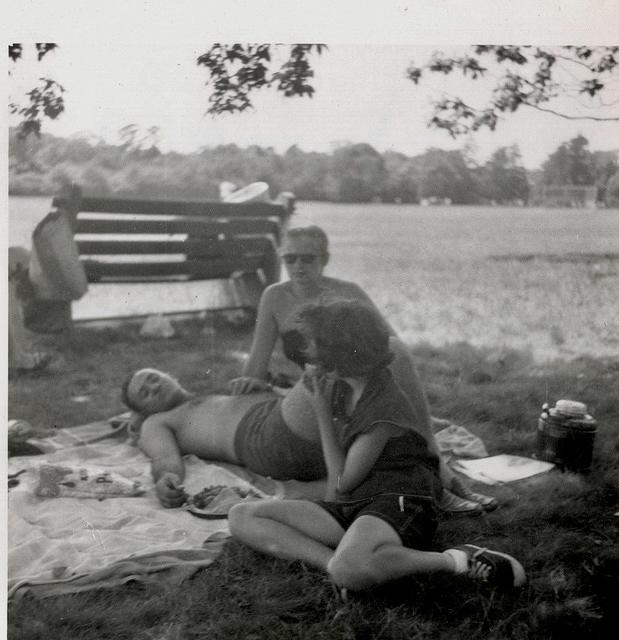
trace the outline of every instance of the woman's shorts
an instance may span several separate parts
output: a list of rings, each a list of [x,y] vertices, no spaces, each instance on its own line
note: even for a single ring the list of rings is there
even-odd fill
[[[306,440],[292,432],[284,421],[281,411],[281,398],[272,398],[259,403],[251,408],[243,417],[237,429],[234,442],[235,453],[242,464],[255,473],[281,480],[294,479],[307,481],[325,478],[327,474],[320,443],[314,443]]]
[[[371,515],[384,521],[396,531],[405,547],[421,550],[430,550],[437,525],[437,516],[433,501],[429,500],[423,500],[416,496],[412,496],[396,494],[382,494],[351,501],[339,501],[335,502],[321,501],[315,502],[329,512],[346,531],[356,519],[363,515]]]

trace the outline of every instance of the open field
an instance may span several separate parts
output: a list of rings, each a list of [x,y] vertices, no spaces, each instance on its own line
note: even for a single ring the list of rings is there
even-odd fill
[[[559,210],[477,207],[423,207],[403,205],[342,205],[300,202],[291,224],[320,224],[331,237],[332,259],[327,272],[362,284],[409,345],[424,342],[437,346],[462,341],[478,346],[530,350],[536,359],[571,358],[584,354],[610,356],[619,354],[619,210]],[[204,308],[217,293],[216,284],[194,283],[190,285],[168,285],[162,295],[161,286],[142,288],[99,285],[74,305],[74,317],[121,315],[161,311],[162,299],[172,309]],[[9,242],[26,244],[37,217],[44,216],[51,199],[37,198],[10,198]]]

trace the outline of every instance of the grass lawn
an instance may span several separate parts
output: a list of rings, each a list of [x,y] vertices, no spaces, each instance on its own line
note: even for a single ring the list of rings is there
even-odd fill
[[[518,592],[504,593],[484,589],[450,576],[403,580],[341,603],[322,574],[297,562],[289,563],[261,556],[231,541],[215,564],[178,586],[129,584],[121,588],[39,600],[26,598],[8,607],[8,639],[25,640],[238,638],[242,639],[399,638],[516,638],[615,637],[619,624],[619,550],[617,546],[619,477],[619,360],[586,358],[538,365],[525,352],[479,350],[464,343],[441,348],[419,345],[412,347],[434,414],[462,424],[483,438],[490,453],[532,454],[534,447],[536,422],[543,402],[567,398],[583,401],[598,421],[593,471],[586,475],[551,473],[533,480],[485,490],[501,499],[502,508],[481,518],[442,519],[436,541],[437,549],[464,542],[495,547],[519,557],[528,574],[529,583]],[[250,347],[251,331],[231,328],[215,317],[176,323],[177,335],[169,340],[140,339],[137,324],[105,329],[76,328],[71,335],[38,337],[40,346],[53,346],[61,355],[48,371],[9,380],[9,418],[22,418],[37,426],[71,426],[110,416],[121,411],[119,384],[130,371],[143,366],[156,366],[174,373],[187,388],[197,392],[216,391],[241,369],[240,355]]]

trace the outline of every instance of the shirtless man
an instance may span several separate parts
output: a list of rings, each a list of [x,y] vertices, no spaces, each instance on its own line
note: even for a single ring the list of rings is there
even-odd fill
[[[165,507],[178,507],[187,499],[182,484],[185,473],[182,455],[191,454],[207,459],[242,465],[254,472],[284,481],[286,497],[320,498],[324,496],[326,471],[320,441],[320,434],[312,407],[300,380],[283,397],[270,390],[240,395],[213,394],[198,398],[187,391],[172,377],[155,369],[142,369],[133,374],[123,385],[123,398],[126,405],[146,417],[142,425],[138,445],[151,459],[151,468],[158,498]],[[437,454],[438,448],[426,421],[418,421],[417,426]],[[467,511],[451,509],[441,503],[440,508],[451,513],[476,513],[477,500],[473,502],[464,500],[472,506]],[[476,497],[485,498],[459,483],[451,489]]]
[[[193,454],[203,458],[242,465],[257,473],[285,481],[286,496],[323,497],[326,473],[315,418],[299,381],[284,397],[272,392],[260,392],[239,396],[213,394],[198,398],[194,397],[169,375],[154,369],[142,369],[131,376],[123,388],[123,396],[127,406],[147,417],[142,423],[138,445],[151,459],[151,468],[158,498],[165,507],[179,507],[186,497],[182,484],[185,472],[182,455]]]

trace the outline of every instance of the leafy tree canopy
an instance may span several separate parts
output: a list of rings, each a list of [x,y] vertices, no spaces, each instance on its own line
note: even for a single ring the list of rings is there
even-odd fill
[[[24,137],[31,133],[40,134],[43,116],[55,120],[64,110],[64,88],[53,79],[46,77],[40,77],[38,85],[27,92],[27,104],[20,104],[9,100],[9,113],[21,115],[20,136]],[[23,57],[24,47],[21,43],[13,43],[8,46],[9,59],[15,64]],[[46,55],[58,47],[56,43],[35,43],[38,61],[42,60]]]
[[[595,161],[593,153],[588,148],[588,139],[581,135],[561,144],[549,157],[543,165],[543,171],[544,183],[548,185],[593,185],[595,181]]]
[[[607,113],[613,104],[609,96],[613,89],[611,81],[617,79],[619,47],[598,47],[576,46],[546,47],[495,45],[476,45],[469,48],[463,56],[451,57],[435,51],[428,63],[422,66],[410,65],[405,74],[417,85],[427,73],[449,74],[459,72],[472,81],[487,76],[498,66],[504,73],[497,78],[489,103],[479,107],[468,103],[459,97],[445,97],[435,103],[429,126],[446,130],[453,138],[485,127],[494,130],[503,114],[513,113],[522,107],[531,107],[566,119],[604,121],[619,120],[619,116]],[[210,74],[209,84],[214,88],[208,111],[213,114],[242,111],[252,106],[250,94],[259,88],[274,86],[288,96],[312,96],[314,89],[307,82],[313,75],[309,59],[311,52],[321,53],[325,45],[289,45],[289,59],[273,71],[272,55],[274,48],[284,51],[285,45],[262,45],[216,44],[198,59],[198,64],[206,66]],[[558,97],[575,97],[581,105],[597,111],[583,114],[563,110],[555,105]]]
[[[464,56],[452,57],[436,52],[424,66],[410,65],[406,72],[408,78],[418,85],[428,73],[449,75],[458,71],[473,81],[494,74],[497,67],[504,73],[498,76],[488,103],[480,106],[470,104],[460,97],[447,96],[436,102],[429,126],[446,130],[453,138],[485,127],[494,130],[502,116],[512,113],[523,107],[533,108],[559,117],[576,120],[617,121],[619,117],[610,111],[618,102],[611,97],[618,74],[619,46],[575,46],[545,47],[498,45],[477,45],[468,48]],[[311,83],[314,74],[310,58],[315,54],[320,55],[327,47],[322,44],[226,44],[216,43],[196,59],[197,64],[207,69],[209,78],[206,84],[212,88],[207,111],[213,115],[240,112],[252,107],[252,94],[263,88],[271,88],[288,96],[312,96],[315,91]],[[42,117],[56,118],[64,110],[63,87],[51,78],[40,78],[41,84],[27,93],[28,105],[10,104],[10,112],[22,115],[21,134],[40,133]],[[580,106],[588,107],[586,113],[568,112],[557,98],[574,97]],[[53,43],[36,43],[36,48],[39,61],[58,46]],[[22,57],[23,45],[15,43],[9,46],[9,58],[15,63]]]
[[[309,82],[314,73],[310,65],[309,58],[312,53],[321,54],[326,47],[320,44],[295,44],[288,47],[288,57],[280,66],[274,61],[274,49],[284,49],[285,45],[255,44],[237,44],[215,44],[205,53],[198,57],[197,64],[206,67],[210,76],[207,86],[212,86],[213,91],[209,98],[208,113],[215,114],[241,112],[252,106],[250,94],[258,89],[272,87],[286,96],[313,96],[314,89]]]
[[[612,79],[616,81],[619,47],[563,46],[559,47],[507,46],[476,45],[470,48],[464,56],[450,57],[436,51],[425,66],[409,66],[406,76],[418,85],[426,73],[450,74],[458,71],[471,80],[476,80],[488,74],[490,64],[505,70],[497,79],[489,102],[482,106],[472,106],[459,97],[445,97],[435,103],[429,126],[446,130],[453,138],[486,127],[494,131],[502,114],[512,113],[523,107],[533,108],[567,119],[605,121],[619,120],[619,116],[607,113],[612,104],[609,97],[612,88]],[[597,113],[579,114],[558,108],[554,102],[557,97],[573,96],[584,106],[598,108]]]

